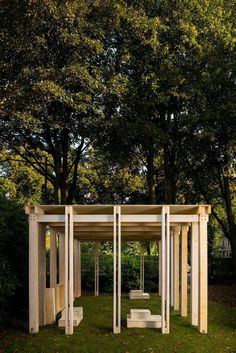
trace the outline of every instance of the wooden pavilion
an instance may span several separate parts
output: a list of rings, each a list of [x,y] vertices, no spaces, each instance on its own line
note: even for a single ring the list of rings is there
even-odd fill
[[[207,241],[207,224],[211,206],[204,205],[61,205],[26,206],[26,212],[29,216],[29,332],[38,333],[39,327],[55,321],[58,312],[65,308],[65,334],[73,334],[73,303],[75,298],[81,296],[81,277],[80,242],[84,241],[99,242],[113,242],[114,281],[113,286],[113,333],[121,333],[121,241],[155,241],[159,243],[159,293],[161,297],[161,331],[165,334],[169,333],[170,321],[170,306],[181,312],[181,316],[186,317],[187,313],[188,282],[187,277],[188,258],[190,258],[191,268],[191,279],[190,304],[191,324],[198,327],[199,332],[207,333],[208,282]],[[46,253],[45,242],[46,226],[50,231],[50,287],[46,289]],[[99,269],[98,256],[96,256],[95,267],[95,295],[98,295],[99,289],[98,273]],[[141,254],[141,290],[143,286],[144,271],[143,266],[143,254]],[[191,252],[188,256],[188,236],[190,240]],[[59,257],[57,261],[57,245]]]

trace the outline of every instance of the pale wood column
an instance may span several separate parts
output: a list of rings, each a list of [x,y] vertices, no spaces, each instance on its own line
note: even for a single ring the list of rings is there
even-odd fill
[[[170,231],[169,210],[169,206],[162,206],[162,222],[161,227],[162,239],[161,237],[162,249],[161,253],[162,255],[162,267],[161,265],[162,273],[162,295],[161,300],[162,298],[161,311],[161,320],[162,334],[169,334],[169,317],[170,283],[170,260],[169,262],[170,256]]]
[[[161,268],[162,264],[162,260],[161,256],[162,246],[161,240],[157,243],[159,243],[159,255],[158,253],[159,257],[159,289],[158,287],[159,294],[161,297],[162,289],[162,266]]]
[[[99,244],[97,241],[95,244],[95,291],[94,295],[97,296],[99,296]]]
[[[144,244],[142,241],[140,244],[141,253],[140,251],[140,290],[144,291]]]
[[[56,233],[54,229],[52,228],[50,228],[50,288],[56,288],[57,282],[57,248],[56,237]]]
[[[174,276],[174,310],[179,310],[179,238],[180,228],[175,226],[174,231],[174,272],[173,270]]]
[[[64,284],[65,282],[65,235],[61,233],[59,233],[59,284]]]
[[[188,256],[187,249],[188,251],[187,243],[187,239],[188,227],[186,226],[182,226],[181,237],[181,316],[186,318],[187,314],[187,295],[188,297],[187,287],[188,283],[187,282],[187,274]]]
[[[190,292],[191,297],[191,301],[190,305],[191,309],[191,324],[194,326],[198,326],[198,319],[199,297],[199,238],[198,234],[199,234],[198,222],[193,222],[191,228],[191,294]]]
[[[39,239],[38,234],[39,228],[38,230],[37,215],[35,214],[30,214],[29,217],[29,333],[37,333],[39,330],[39,300],[38,281],[39,277],[38,264],[39,253],[38,255]]]
[[[81,296],[81,246],[80,241],[76,240],[74,240],[74,294],[76,298]]]
[[[117,334],[121,332],[121,210],[120,206],[114,206],[113,223],[113,333]]]
[[[65,298],[64,303],[65,301],[65,332],[68,336],[73,334],[73,308],[74,292],[73,288],[74,284],[73,282],[74,277],[73,268],[73,215],[73,206],[65,206]]]
[[[174,234],[173,229],[170,234],[170,304],[173,308],[174,302]]]
[[[56,293],[57,283],[57,236],[56,231],[52,228],[50,228],[50,288],[54,288],[55,307],[54,310],[55,316],[53,320],[56,320],[57,304],[57,297]]]
[[[39,273],[39,289],[38,287],[39,293],[39,325],[42,326],[46,325],[46,261],[45,232],[45,228],[42,224],[38,224],[38,228],[39,230],[38,234],[39,238],[39,255],[38,259]]]
[[[199,332],[203,333],[207,333],[208,329],[208,262],[207,229],[208,215],[204,214],[200,214],[199,217],[199,319],[198,328]]]

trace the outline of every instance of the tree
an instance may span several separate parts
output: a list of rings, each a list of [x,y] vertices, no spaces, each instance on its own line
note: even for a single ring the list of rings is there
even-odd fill
[[[98,56],[103,51],[102,40],[104,33],[104,28],[108,27],[108,21],[105,17],[109,2],[98,2],[94,3],[83,1],[22,1],[3,1],[1,13],[1,60],[0,65],[2,73],[0,85],[4,93],[1,103],[1,128],[4,140],[9,149],[21,156],[23,160],[28,162],[39,174],[46,176],[54,187],[54,203],[72,203],[74,192],[78,177],[78,166],[82,156],[95,137],[96,126],[102,115],[99,102],[99,96],[104,92],[98,62]],[[44,161],[45,157],[49,159],[46,167]]]

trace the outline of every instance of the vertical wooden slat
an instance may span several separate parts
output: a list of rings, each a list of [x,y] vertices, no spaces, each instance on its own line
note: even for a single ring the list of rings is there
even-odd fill
[[[59,233],[59,284],[64,284],[65,282],[65,235],[61,233]]]
[[[140,244],[140,251],[141,249],[140,254],[140,290],[144,291],[144,245],[142,241]]]
[[[174,230],[174,310],[179,310],[179,227],[176,227]]]
[[[202,213],[199,217],[199,323],[198,328],[200,333],[207,333],[208,329],[208,258],[207,235],[207,224],[208,216]]]
[[[81,268],[80,249],[80,243],[78,240],[74,240],[74,294],[76,298],[80,297],[81,295]]]
[[[73,235],[73,210],[72,206],[69,206],[69,294],[68,292],[69,300],[69,327],[68,334],[72,335],[73,333],[73,311],[74,291],[74,275],[73,270],[74,266],[73,255],[74,254],[73,243],[74,238]]]
[[[39,330],[39,303],[38,282],[39,275],[38,272],[38,231],[37,214],[30,214],[29,217],[29,333],[37,333]]]
[[[45,237],[45,228],[42,224],[38,224],[38,257],[39,275],[39,279],[38,277],[39,282],[38,286],[39,298],[39,325],[42,326],[46,325],[46,258]]]
[[[170,289],[170,304],[173,308],[174,302],[174,238],[173,231],[171,231],[170,244]]]
[[[50,228],[50,288],[54,288],[56,293],[57,279],[57,251],[56,234],[55,230],[52,228]],[[55,312],[56,314],[57,300],[56,295],[55,296]],[[56,318],[57,317],[53,318],[56,319]]]
[[[159,241],[159,255],[158,253],[159,257],[159,290],[158,288],[159,292],[160,297],[162,294],[162,258],[161,254],[162,250],[162,243],[163,242]]]
[[[122,207],[118,206],[118,333],[122,332],[121,331],[121,208]]]
[[[181,237],[181,316],[186,318],[187,314],[187,237],[188,227],[186,226],[182,226]]]
[[[94,287],[95,291],[94,295],[97,296],[99,296],[99,244],[97,241],[95,244],[95,285]]]
[[[161,305],[161,321],[162,333],[165,333],[166,321],[166,247],[165,224],[165,209],[163,205],[162,210],[162,215],[161,234],[162,234],[161,239],[162,250],[161,253],[161,261],[162,259],[161,268],[162,272],[161,276],[162,280],[162,286]]]
[[[165,207],[166,213],[166,326],[165,333],[167,334],[169,333],[170,309],[170,226],[169,211],[169,207],[167,206]]]
[[[113,209],[113,333],[116,333],[117,319],[117,258],[116,260],[117,254],[117,231],[117,227],[116,223],[117,215],[116,206],[114,206]]]
[[[199,235],[198,222],[193,222],[191,228],[191,324],[195,326],[198,326],[198,317],[199,297],[199,240],[198,233]]]
[[[68,309],[69,303],[68,292],[69,288],[68,277],[68,267],[69,269],[68,262],[68,255],[69,246],[68,242],[69,238],[69,217],[68,208],[66,205],[65,210],[65,247],[64,245],[65,254],[64,258],[65,262],[64,266],[65,268],[64,278],[65,280],[64,287],[65,293],[64,291],[65,299],[64,297],[65,311],[65,333],[68,334],[69,334],[69,307]]]

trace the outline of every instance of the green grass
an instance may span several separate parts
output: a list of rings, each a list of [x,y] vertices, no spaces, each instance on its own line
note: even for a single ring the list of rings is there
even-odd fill
[[[209,333],[206,335],[199,334],[196,329],[189,324],[189,317],[185,319],[181,318],[179,313],[171,312],[170,329],[171,333],[168,335],[162,335],[158,329],[126,329],[126,315],[131,308],[149,308],[153,314],[160,314],[160,298],[155,295],[151,295],[150,301],[139,300],[131,301],[126,297],[122,297],[122,333],[117,336],[112,333],[112,296],[88,297],[82,297],[76,301],[76,306],[83,306],[84,310],[84,318],[78,327],[74,328],[74,336],[65,336],[63,328],[59,328],[55,325],[50,325],[40,328],[40,332],[36,335],[32,336],[20,330],[10,330],[5,332],[0,339],[0,353],[16,352],[23,353],[124,353],[139,353],[143,352],[150,353],[154,352],[169,353],[175,352],[180,353],[221,353],[225,352],[236,353],[236,308],[232,308],[217,304],[209,303]]]

